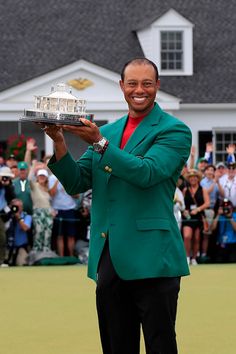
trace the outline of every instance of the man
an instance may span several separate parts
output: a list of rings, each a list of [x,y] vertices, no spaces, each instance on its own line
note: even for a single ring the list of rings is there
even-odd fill
[[[14,178],[14,174],[11,171],[9,167],[5,166],[4,166],[0,168],[0,263],[1,265],[4,260],[5,256],[6,242],[6,230],[5,223],[7,220],[7,215],[10,209],[9,210],[9,205],[11,201],[15,196],[14,188],[12,184],[12,179]]]
[[[217,202],[218,204],[219,199],[224,197],[224,191],[222,187],[219,182],[219,175],[216,170],[215,166],[209,164],[205,170],[205,177],[201,180],[200,185],[207,190],[210,198],[210,203],[209,208],[204,209],[205,218],[207,225],[207,229],[203,230],[202,238],[201,257],[199,261],[204,262],[208,260],[208,249],[210,236],[208,236],[212,234],[212,224],[215,214],[215,209]]]
[[[55,211],[56,215],[53,222],[53,235],[55,239],[56,247],[58,255],[62,257],[67,255],[72,257],[74,254],[75,243],[76,229],[76,203],[75,199],[66,192],[62,185],[54,175],[50,175],[49,178],[49,183],[48,185],[49,189],[49,193],[51,197],[51,203],[52,207]]]
[[[160,86],[156,65],[147,59],[135,59],[125,65],[121,75],[120,86],[129,107],[129,114],[114,123],[103,126],[100,131],[95,124],[85,119],[80,119],[85,126],[46,126],[42,129],[54,140],[55,156],[49,161],[49,167],[62,183],[69,194],[81,193],[92,188],[91,232],[88,276],[97,281],[97,307],[101,339],[104,354],[139,354],[140,325],[142,325],[147,353],[177,353],[175,333],[175,321],[178,295],[181,276],[189,274],[183,242],[173,212],[173,200],[177,179],[189,155],[191,144],[191,134],[189,128],[177,119],[162,111],[155,101],[156,94]],[[79,161],[75,162],[67,150],[62,130],[72,132],[91,145]]]
[[[236,213],[232,204],[227,198],[224,198],[219,206],[217,214],[213,222],[212,228],[217,230],[217,243],[218,249],[217,262],[227,262],[236,263]]]
[[[224,197],[231,201],[234,207],[236,207],[236,163],[228,163],[227,166],[227,173],[220,178],[219,181],[221,186],[222,186],[224,193]]]
[[[10,215],[9,226],[7,230],[7,251],[6,258],[4,262],[5,265],[13,265],[13,266],[17,265],[21,266],[27,264],[27,259],[29,242],[28,239],[28,232],[31,227],[32,221],[32,216],[23,211],[23,202],[19,199],[13,199],[10,204],[11,210]]]
[[[19,161],[17,165],[19,172],[18,178],[14,179],[13,182],[14,187],[16,196],[17,198],[22,200],[23,204],[23,210],[29,214],[32,215],[32,203],[31,192],[30,183],[28,179],[28,164],[24,161]]]

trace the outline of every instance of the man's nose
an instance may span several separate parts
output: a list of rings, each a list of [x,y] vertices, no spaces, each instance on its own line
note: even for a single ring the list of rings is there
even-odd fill
[[[142,83],[138,83],[135,89],[135,92],[139,93],[142,92],[140,93],[144,92],[144,89]]]

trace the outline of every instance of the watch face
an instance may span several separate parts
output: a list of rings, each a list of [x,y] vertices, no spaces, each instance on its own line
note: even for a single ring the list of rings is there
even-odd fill
[[[104,138],[101,139],[101,140],[96,143],[93,143],[93,146],[95,151],[101,151],[104,147],[106,143],[106,139]]]

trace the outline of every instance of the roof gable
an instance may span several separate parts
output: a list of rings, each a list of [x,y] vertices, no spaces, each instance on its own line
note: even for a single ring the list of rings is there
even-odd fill
[[[56,85],[59,82],[64,82],[68,84],[73,80],[80,79],[88,80],[92,84],[79,91],[72,87],[73,94],[79,98],[86,99],[87,101],[87,111],[120,109],[126,111],[127,109],[127,105],[123,98],[123,94],[119,85],[120,76],[118,74],[90,63],[84,60],[80,60],[74,63],[46,74],[4,91],[0,93],[0,110],[6,109],[21,110],[32,107],[34,95],[42,95],[49,94],[51,87]],[[157,100],[164,109],[178,109],[180,100],[172,95],[159,91],[158,93]]]

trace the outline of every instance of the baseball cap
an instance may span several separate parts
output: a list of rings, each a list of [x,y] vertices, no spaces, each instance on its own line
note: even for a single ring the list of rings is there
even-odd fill
[[[18,169],[23,170],[27,169],[28,168],[28,164],[24,161],[20,161],[20,163],[19,161],[17,165]]]
[[[13,178],[14,176],[14,175],[11,171],[9,167],[5,166],[4,165],[1,169],[0,167],[0,176],[10,177]]]
[[[226,167],[224,163],[222,162],[220,162],[216,164],[216,167],[217,169],[221,167],[225,168]]]
[[[48,177],[48,171],[45,169],[39,169],[37,173],[37,176],[44,175],[42,176]]]
[[[208,162],[206,158],[205,157],[201,157],[200,159],[199,157],[198,163],[201,162]]]

